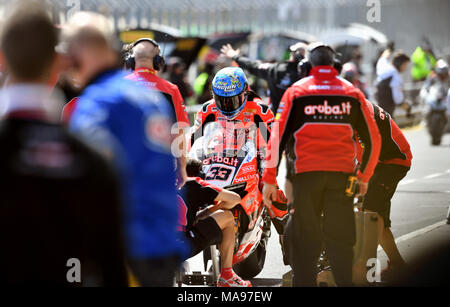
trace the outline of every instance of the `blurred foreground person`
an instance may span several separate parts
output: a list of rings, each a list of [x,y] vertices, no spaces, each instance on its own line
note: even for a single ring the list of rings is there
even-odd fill
[[[4,107],[0,124],[0,183],[2,196],[0,200],[0,244],[2,248],[0,255],[0,284],[36,286],[128,286],[121,238],[119,186],[114,172],[103,158],[67,132],[63,127],[55,123],[59,121],[59,109],[50,100],[51,87],[47,86],[55,71],[58,57],[54,50],[57,43],[57,32],[46,12],[37,2],[27,2],[19,5],[4,23],[1,38],[1,58],[10,73],[9,87],[1,92],[1,103]],[[72,273],[68,272],[78,260],[80,271]]]
[[[388,282],[387,285],[393,287],[431,287],[448,288],[450,285],[450,281],[447,274],[450,272],[450,262],[448,261],[450,258],[450,244],[449,240],[441,242],[428,242],[426,249],[421,249],[421,251],[413,256],[408,262],[408,266],[397,272],[393,279]]]
[[[80,97],[70,123],[70,128],[82,136],[116,162],[120,171],[125,197],[125,224],[129,264],[141,286],[173,286],[175,271],[180,259],[187,254],[187,247],[178,240],[177,223],[178,210],[176,194],[174,164],[170,149],[171,145],[170,128],[173,122],[169,104],[158,92],[145,89],[126,79],[119,67],[119,50],[116,37],[106,18],[96,13],[80,12],[73,16],[64,29],[63,36],[67,54],[72,58],[74,79],[86,89]]]

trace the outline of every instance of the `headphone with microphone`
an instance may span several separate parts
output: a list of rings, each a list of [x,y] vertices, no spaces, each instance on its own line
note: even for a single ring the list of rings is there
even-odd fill
[[[133,49],[139,44],[142,42],[149,42],[155,46],[155,47],[159,48],[159,44],[154,40],[150,38],[142,38],[133,43],[129,49],[129,50],[125,55],[125,60],[124,58],[125,65],[127,69],[135,70],[136,60],[135,62],[135,57],[133,53]],[[154,57],[153,62],[153,68],[157,71],[159,71],[164,67],[165,63],[164,57],[158,54]]]

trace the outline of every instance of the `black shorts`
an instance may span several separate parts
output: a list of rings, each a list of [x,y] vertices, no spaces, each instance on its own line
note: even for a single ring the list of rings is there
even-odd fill
[[[222,231],[216,221],[211,217],[209,217],[200,221],[193,227],[189,230],[185,232],[186,237],[191,246],[191,253],[190,258],[196,255],[208,247],[217,244],[221,243],[222,239]]]
[[[363,205],[364,209],[378,213],[383,218],[385,227],[391,227],[390,213],[391,205],[391,200],[396,190],[398,184],[406,175],[410,168],[405,166],[398,165],[380,164],[376,168],[373,176],[370,181],[367,193],[364,199]]]

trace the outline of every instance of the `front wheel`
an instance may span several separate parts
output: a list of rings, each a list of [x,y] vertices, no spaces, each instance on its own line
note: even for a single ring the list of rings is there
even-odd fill
[[[441,145],[442,136],[444,132],[445,124],[445,120],[442,115],[436,112],[431,115],[429,124],[430,128],[430,132],[432,139],[432,145],[437,146]]]
[[[258,246],[252,254],[241,262],[234,265],[233,270],[242,278],[247,279],[251,279],[257,276],[262,270],[264,266],[266,257],[266,249],[269,238],[271,234],[270,227],[271,229],[271,222],[270,218],[266,212],[264,212],[264,220],[263,233],[260,241]]]
[[[234,265],[233,269],[241,278],[246,279],[251,279],[257,276],[262,270],[264,266],[265,262],[266,254],[266,247],[260,244],[256,249],[251,255],[241,262]]]

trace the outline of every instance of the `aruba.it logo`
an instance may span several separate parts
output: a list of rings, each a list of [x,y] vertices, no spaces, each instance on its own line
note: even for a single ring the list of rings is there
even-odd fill
[[[340,104],[331,106],[328,102],[329,101],[325,100],[323,105],[309,105],[305,106],[304,111],[305,115],[314,115],[318,114],[329,115],[350,115],[351,113],[351,103],[349,102],[344,102]]]

